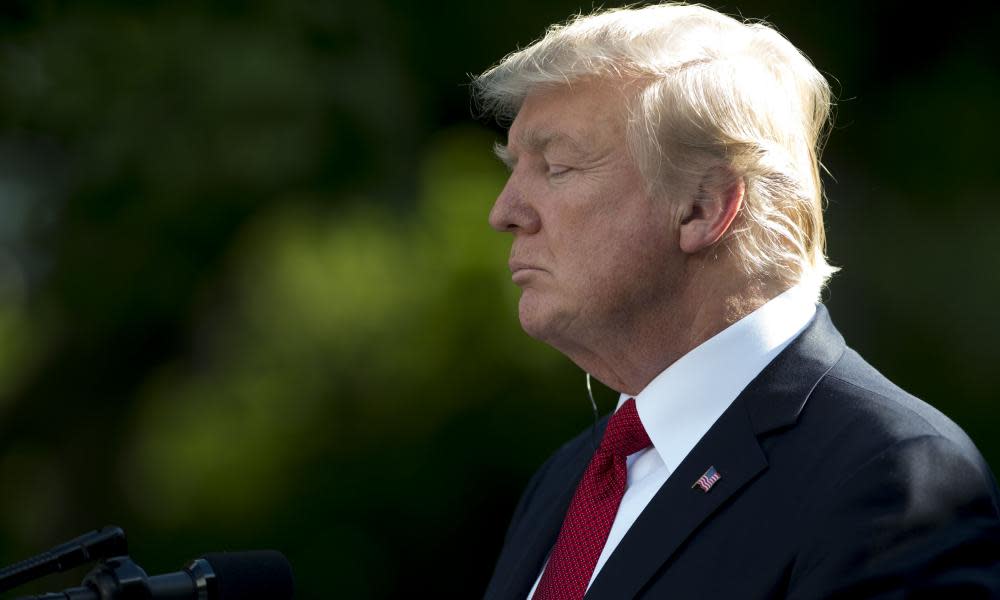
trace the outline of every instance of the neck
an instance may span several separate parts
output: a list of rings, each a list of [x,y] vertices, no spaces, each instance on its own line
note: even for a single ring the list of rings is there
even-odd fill
[[[650,308],[646,314],[630,315],[627,321],[617,323],[589,339],[560,345],[559,349],[584,370],[613,390],[635,396],[654,378],[684,355],[763,305],[784,290],[768,286],[752,286],[743,281],[740,286],[725,285],[726,278],[718,278],[714,282],[695,279],[671,300]],[[739,276],[727,281],[740,281]]]

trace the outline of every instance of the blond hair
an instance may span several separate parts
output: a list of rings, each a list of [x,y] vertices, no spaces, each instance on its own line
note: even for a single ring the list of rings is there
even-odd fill
[[[505,121],[514,118],[527,94],[589,78],[614,78],[635,84],[637,91],[627,105],[626,144],[647,181],[650,192],[668,194],[668,189],[690,189],[720,166],[744,181],[746,193],[740,213],[725,240],[748,275],[789,285],[802,284],[817,293],[837,269],[827,264],[822,213],[823,199],[819,159],[830,115],[831,87],[809,60],[778,32],[763,22],[743,22],[699,5],[668,3],[640,8],[615,9],[575,17],[564,25],[552,25],[540,40],[511,54],[473,80],[474,94],[484,112]]]

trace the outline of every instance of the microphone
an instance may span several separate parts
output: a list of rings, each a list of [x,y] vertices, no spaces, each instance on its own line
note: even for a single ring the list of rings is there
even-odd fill
[[[217,596],[208,595],[208,600],[292,600],[294,591],[294,580],[291,565],[284,555],[279,552],[270,550],[224,553],[209,553],[202,558],[215,573],[218,588]]]
[[[181,571],[160,575],[149,576],[126,555],[106,560],[89,573],[80,587],[66,589],[62,592],[23,597],[19,600],[293,600],[294,586],[291,565],[281,553],[269,550],[222,553],[210,553],[191,562]]]

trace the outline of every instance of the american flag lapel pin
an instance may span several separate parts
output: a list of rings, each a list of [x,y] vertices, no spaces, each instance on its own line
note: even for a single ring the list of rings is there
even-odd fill
[[[714,466],[710,466],[706,472],[692,485],[692,489],[696,487],[700,488],[703,492],[707,493],[714,485],[717,482],[721,479],[721,475]]]

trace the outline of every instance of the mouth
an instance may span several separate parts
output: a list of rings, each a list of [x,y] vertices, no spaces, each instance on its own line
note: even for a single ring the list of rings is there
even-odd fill
[[[508,264],[510,272],[513,274],[515,274],[520,271],[529,270],[533,270],[542,271],[542,268],[532,264],[526,263],[521,261],[511,260]]]
[[[509,263],[509,269],[511,272],[512,281],[517,284],[527,280],[536,274],[546,272],[542,268],[532,264],[512,260]]]

